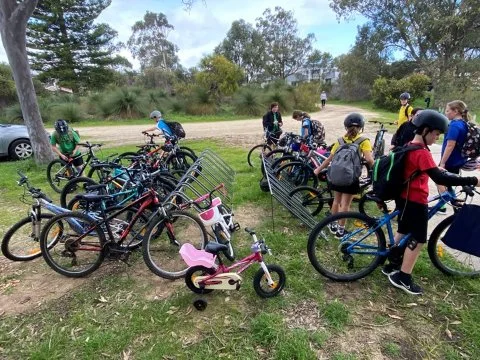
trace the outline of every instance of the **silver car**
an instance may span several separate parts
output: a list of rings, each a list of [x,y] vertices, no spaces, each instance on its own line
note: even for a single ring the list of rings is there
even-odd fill
[[[33,155],[33,150],[30,142],[28,132],[26,126],[20,125],[0,124],[0,156],[8,156],[14,160],[25,159]]]

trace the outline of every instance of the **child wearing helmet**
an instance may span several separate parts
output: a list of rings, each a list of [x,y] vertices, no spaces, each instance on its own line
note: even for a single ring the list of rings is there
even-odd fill
[[[69,128],[67,121],[59,119],[55,121],[54,126],[55,130],[51,136],[50,139],[51,148],[62,160],[67,161],[71,158],[73,158],[72,164],[80,171],[81,167],[83,163],[83,159],[79,150],[80,137],[77,132]]]
[[[365,122],[364,117],[358,113],[351,113],[345,118],[344,123],[346,134],[335,142],[333,146],[329,157],[318,167],[314,171],[315,175],[319,175],[323,169],[327,168],[334,158],[336,151],[342,147],[341,143],[348,144],[358,143],[358,151],[363,157],[369,167],[373,166],[374,160],[372,154],[372,146],[369,139],[361,137]],[[331,209],[332,214],[339,212],[349,211],[353,198],[360,190],[360,183],[358,178],[353,184],[346,186],[338,186],[329,182],[330,189],[334,191],[334,200]],[[344,229],[345,221],[340,220],[339,223],[333,223],[329,226],[329,230],[338,238],[344,237]]]
[[[173,133],[167,123],[163,120],[161,111],[156,110],[152,111],[149,118],[156,121],[156,126],[152,127],[149,128],[143,131],[142,130],[142,134],[153,131],[157,130],[168,137],[173,137]]]
[[[412,234],[404,251],[403,261],[391,262],[382,268],[382,273],[388,276],[390,283],[394,286],[412,295],[419,295],[423,293],[422,288],[414,283],[411,275],[421,249],[427,240],[428,218],[428,197],[429,193],[428,180],[429,176],[435,183],[449,186],[466,185],[480,186],[479,177],[461,177],[455,174],[449,173],[442,169],[438,168],[427,146],[434,144],[440,135],[448,130],[448,120],[444,115],[432,110],[423,110],[412,122],[417,127],[414,139],[410,144],[421,145],[420,149],[410,151],[406,154],[404,174],[404,178],[409,180],[406,187],[396,201],[396,208],[402,211],[398,216],[398,229],[394,240],[397,244],[405,234]],[[404,249],[397,248],[393,250],[400,254]]]
[[[398,115],[398,121],[396,122],[398,127],[402,126],[401,125],[409,120],[411,120],[413,107],[409,104],[410,96],[409,92],[405,92],[400,95],[400,100],[401,106]]]

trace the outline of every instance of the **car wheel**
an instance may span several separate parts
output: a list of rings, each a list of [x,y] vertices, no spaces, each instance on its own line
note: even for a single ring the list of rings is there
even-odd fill
[[[10,145],[9,150],[9,155],[12,159],[17,160],[25,159],[30,157],[33,153],[33,149],[29,140],[23,139],[18,139],[20,140],[16,140]]]

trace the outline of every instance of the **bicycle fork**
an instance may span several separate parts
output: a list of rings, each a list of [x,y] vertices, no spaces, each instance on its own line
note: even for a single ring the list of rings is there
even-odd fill
[[[264,272],[266,279],[267,277],[267,282],[268,286],[272,288],[276,285],[272,278],[266,265],[262,260],[260,263],[260,265],[261,267]]]

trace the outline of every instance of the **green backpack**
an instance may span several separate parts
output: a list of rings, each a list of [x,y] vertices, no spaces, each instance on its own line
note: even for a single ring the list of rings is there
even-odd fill
[[[76,135],[79,136],[79,132],[75,130],[69,128],[67,133],[69,137],[71,142],[74,142],[74,137],[73,133],[75,132]],[[56,143],[60,143],[60,136],[56,130],[54,133],[54,136]]]

